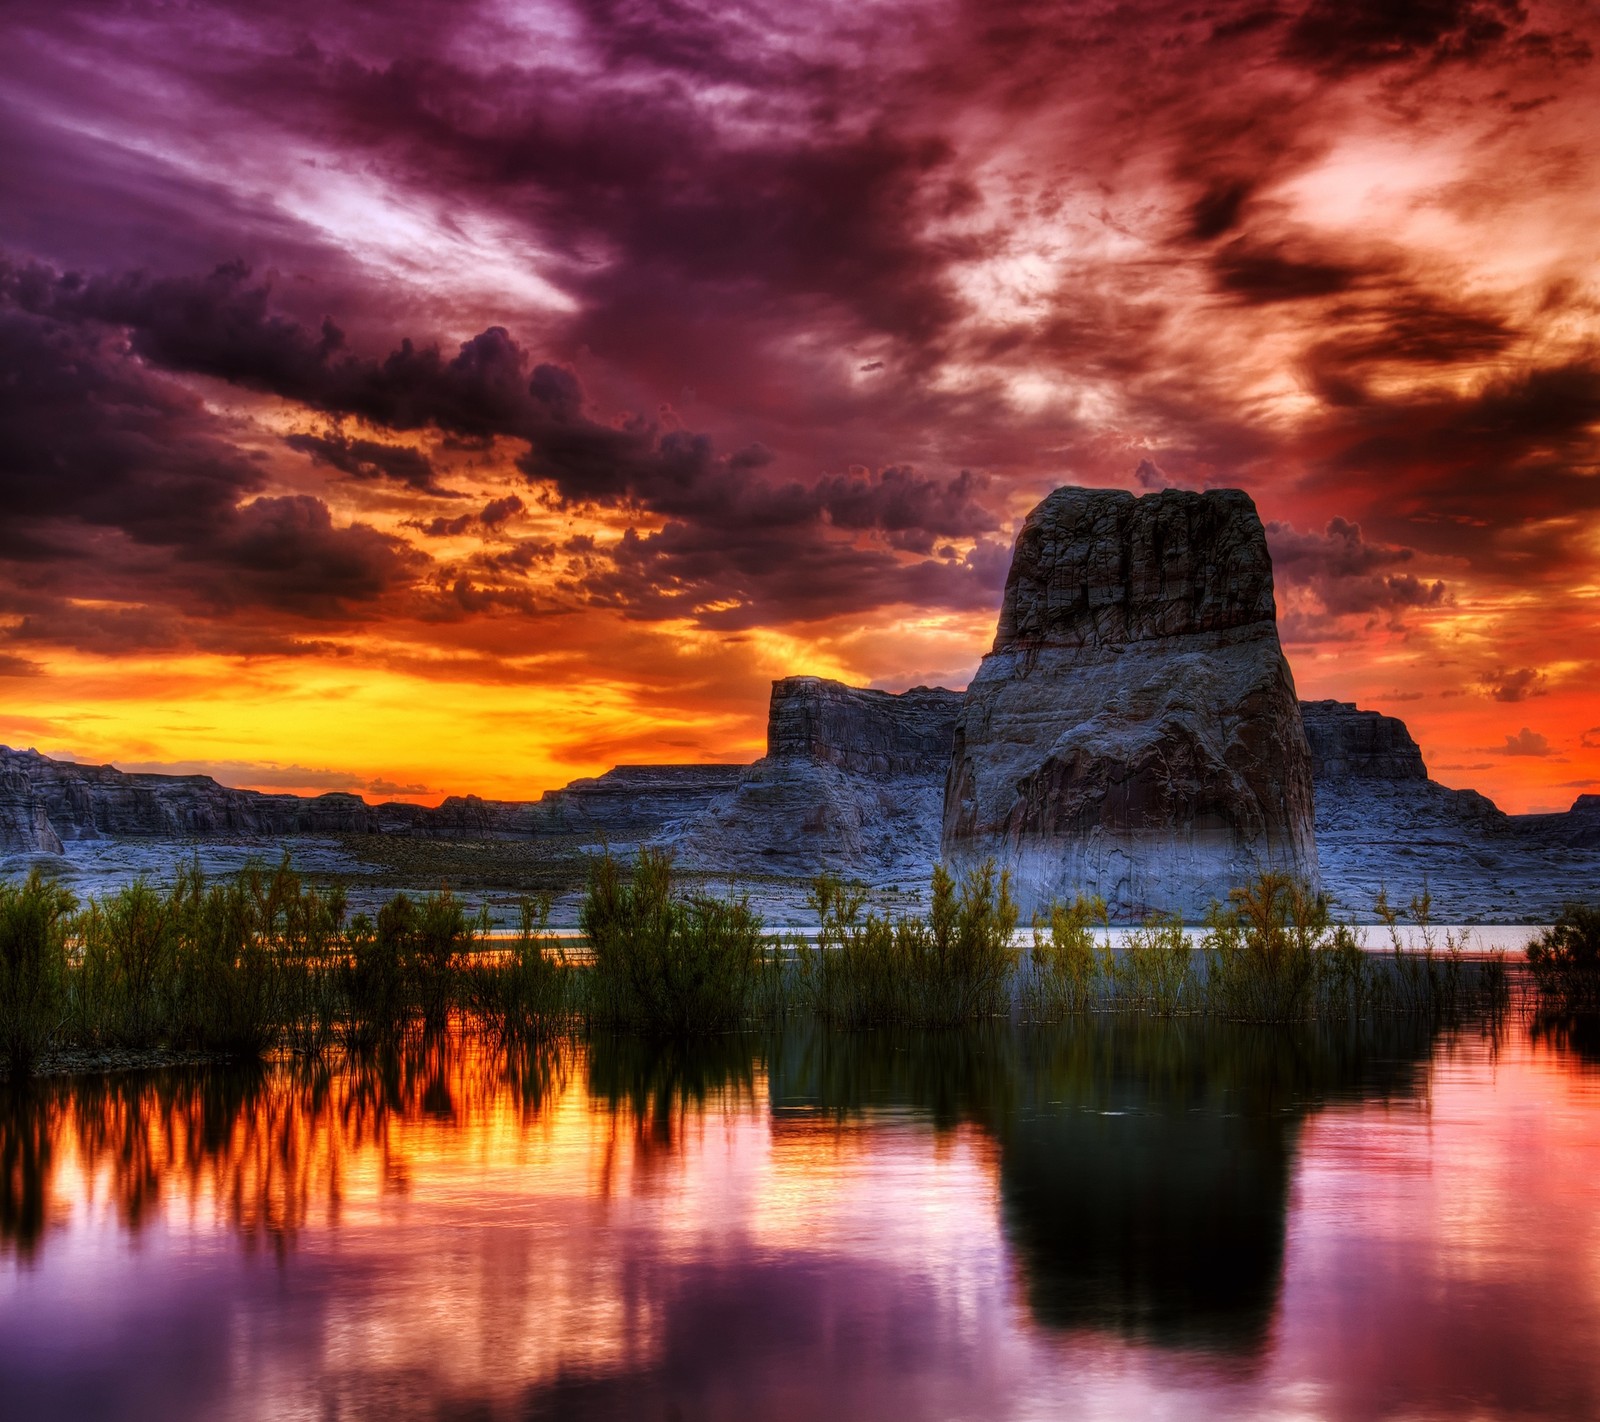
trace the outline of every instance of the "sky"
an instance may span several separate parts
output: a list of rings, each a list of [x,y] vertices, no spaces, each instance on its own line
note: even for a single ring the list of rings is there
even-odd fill
[[[687,0],[186,4],[10,0],[0,28],[0,742],[133,769],[203,770],[240,786],[434,801],[455,792],[522,799],[618,762],[751,760],[762,752],[770,680],[803,672],[887,688],[965,684],[992,640],[1013,537],[1027,511],[1054,486],[1244,488],[1257,503],[1274,557],[1281,634],[1302,697],[1336,697],[1405,718],[1437,779],[1484,790],[1510,811],[1563,808],[1600,780],[1600,13],[1579,0],[1292,0],[1288,3],[697,3]]]

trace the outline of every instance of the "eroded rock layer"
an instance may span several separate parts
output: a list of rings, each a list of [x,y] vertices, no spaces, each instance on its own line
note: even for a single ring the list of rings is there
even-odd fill
[[[767,756],[747,768],[735,788],[689,822],[673,844],[684,867],[802,876],[827,871],[878,879],[900,875],[923,878],[931,868],[942,810],[943,783],[962,695],[940,688],[920,687],[898,694],[852,687],[816,677],[793,677],[774,682],[769,712]]]
[[[49,821],[45,806],[35,793],[31,782],[23,771],[0,762],[0,854],[16,854],[61,853],[61,842]]]
[[[436,808],[400,802],[369,804],[359,795],[336,792],[308,798],[225,787],[209,776],[126,773],[109,766],[87,765],[0,747],[0,854],[60,853],[65,843],[128,838],[202,839],[223,838],[275,839],[301,835],[392,834],[435,839],[484,840],[556,836],[628,850],[694,814],[735,785],[746,767],[740,765],[618,766],[601,776],[578,780],[535,801],[490,800],[473,795],[448,797]]]
[[[1399,908],[1428,893],[1436,921],[1548,922],[1566,899],[1591,897],[1600,877],[1600,815],[1586,809],[1586,796],[1562,814],[1508,815],[1476,790],[1450,788],[1430,778],[1422,754],[1403,721],[1339,701],[1303,702],[1302,713],[1313,758],[1317,845],[1324,884],[1338,910],[1369,921],[1380,890]]]
[[[1278,639],[1270,558],[1255,506],[1242,491],[1129,493],[1068,487],[1051,494],[1028,516],[1016,544],[994,645],[967,692],[956,728],[943,812],[941,854],[957,870],[990,856],[1012,865],[1024,910],[1079,892],[1102,895],[1118,915],[1174,910],[1191,917],[1262,868],[1277,867],[1313,882],[1318,878],[1310,757],[1290,672]]]

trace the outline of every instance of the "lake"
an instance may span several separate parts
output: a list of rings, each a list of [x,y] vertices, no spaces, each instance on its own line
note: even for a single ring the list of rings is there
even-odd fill
[[[1538,1029],[1515,1014],[1504,1022],[1431,1033],[1392,1023],[1359,1029],[1263,1029],[1096,1018],[1057,1027],[940,1034],[832,1033],[810,1026],[680,1048],[609,1038],[511,1052],[455,1035],[350,1064],[196,1068],[0,1085],[0,1417],[30,1418],[892,1418],[1600,1417],[1600,1036],[1588,1027]]]

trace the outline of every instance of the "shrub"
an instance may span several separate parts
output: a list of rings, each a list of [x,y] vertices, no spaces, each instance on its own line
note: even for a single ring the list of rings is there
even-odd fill
[[[1312,1008],[1318,953],[1329,942],[1330,918],[1326,899],[1298,880],[1278,871],[1264,871],[1248,884],[1229,891],[1230,907],[1212,906],[1202,944],[1207,966],[1206,993],[1209,1009],[1226,1018],[1259,1022],[1293,1021],[1306,1017]]]
[[[67,1000],[67,922],[75,904],[70,892],[34,871],[21,886],[0,882],[0,1048],[14,1077],[26,1074],[63,1024]]]
[[[893,920],[869,911],[863,916],[865,890],[824,875],[814,883],[810,901],[821,923],[816,950],[803,950],[799,969],[810,1005],[826,1020],[848,1027],[893,1022],[930,1026],[949,1026],[1003,1010],[1008,1005],[1010,980],[1019,956],[1012,942],[1018,914],[1009,892],[1009,874],[997,872],[992,860],[966,874],[960,889],[942,865],[933,870],[931,912],[926,920],[903,917]]]
[[[951,1025],[998,1012],[1007,1005],[1007,987],[1019,956],[1013,941],[1019,911],[1010,896],[1010,871],[997,871],[992,858],[965,875],[958,894],[954,882],[942,865],[934,866],[929,930],[921,973],[922,1003],[921,1021],[927,1025]]]
[[[74,1034],[87,1045],[149,1047],[164,1041],[172,1016],[178,956],[175,904],[141,877],[104,899],[90,902],[78,925],[83,957],[75,986],[73,1016]]]
[[[279,994],[281,975],[273,945],[267,941],[261,901],[252,893],[251,870],[226,883],[208,885],[198,863],[179,874],[166,904],[167,944],[163,954],[164,970],[172,975],[165,997],[166,1019],[158,1030],[171,1044],[247,1057],[259,1055],[271,1045],[283,1014]]]
[[[340,964],[341,994],[345,1008],[344,1030],[347,1046],[361,1049],[396,1038],[407,1016],[407,990],[399,929],[410,916],[410,902],[402,894],[380,911],[377,924],[365,913],[354,916],[345,934],[345,952]]]
[[[1456,1013],[1463,993],[1465,934],[1459,937],[1447,929],[1441,946],[1432,918],[1432,896],[1425,884],[1421,893],[1410,898],[1404,912],[1390,905],[1386,890],[1380,890],[1373,908],[1390,935],[1391,949],[1384,976],[1377,979],[1375,992],[1382,1006],[1417,1015],[1446,1016]],[[1398,925],[1407,915],[1419,931],[1421,949],[1406,949]]]
[[[1077,895],[1071,904],[1052,903],[1047,915],[1035,919],[1028,975],[1023,994],[1023,1007],[1031,1017],[1048,1020],[1085,1012],[1096,1002],[1103,966],[1112,960],[1105,900]],[[1097,945],[1093,925],[1107,929],[1107,938]]]
[[[761,922],[744,900],[724,900],[704,895],[682,898],[673,896],[671,858],[667,852],[641,848],[630,883],[625,883],[614,859],[606,854],[594,864],[579,924],[593,952],[591,1018],[596,1021],[674,1037],[726,1030],[748,1013],[761,949]]]
[[[1541,931],[1526,948],[1526,958],[1540,996],[1566,1007],[1600,1007],[1600,906],[1567,903],[1554,924]]]
[[[1177,915],[1151,915],[1131,933],[1121,957],[1107,962],[1119,1006],[1141,1009],[1162,1017],[1171,1017],[1191,1003],[1197,993],[1191,969],[1191,945],[1182,918]]]
[[[868,892],[860,883],[847,884],[828,874],[815,879],[807,900],[820,922],[816,947],[801,945],[797,955],[803,1000],[825,1021],[850,1028],[910,1019],[915,1013],[915,985],[921,939],[926,936],[926,927],[910,919],[893,920],[869,911],[863,914]]]

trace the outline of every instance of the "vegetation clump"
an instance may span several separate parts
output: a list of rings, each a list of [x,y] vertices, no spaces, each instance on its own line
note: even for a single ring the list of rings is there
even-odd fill
[[[25,1074],[64,1024],[68,984],[66,940],[68,920],[75,906],[72,895],[34,871],[22,885],[0,883],[0,1049],[13,1075]]]
[[[889,1023],[939,1027],[968,1022],[1007,1010],[1019,949],[1012,943],[1019,913],[1010,893],[1010,877],[990,860],[967,873],[959,886],[943,866],[934,867],[928,918],[891,918],[865,909],[866,890],[825,875],[815,880],[809,900],[821,923],[815,948],[803,945],[798,956],[803,998],[824,1021],[852,1027]]]
[[[866,887],[823,875],[809,897],[819,927],[815,943],[769,943],[749,902],[678,889],[669,854],[645,848],[628,873],[609,855],[594,862],[579,918],[587,949],[569,953],[550,926],[550,898],[527,899],[509,942],[492,936],[486,908],[473,915],[448,889],[418,897],[398,894],[375,914],[347,917],[343,892],[307,886],[288,864],[249,867],[229,881],[209,882],[196,862],[181,869],[168,889],[141,879],[78,910],[70,893],[36,874],[20,884],[0,882],[0,1066],[20,1074],[53,1049],[165,1049],[252,1058],[279,1047],[314,1060],[336,1043],[364,1051],[458,1023],[537,1048],[565,1030],[620,1029],[662,1039],[716,1034],[804,1009],[832,1026],[939,1029],[1012,1016],[1035,1022],[1106,1011],[1160,1019],[1197,1015],[1254,1023],[1343,1022],[1377,1013],[1439,1021],[1507,1000],[1505,956],[1467,959],[1465,935],[1434,928],[1427,890],[1398,910],[1381,893],[1375,906],[1392,951],[1370,952],[1356,927],[1333,921],[1326,898],[1285,874],[1266,871],[1213,906],[1198,934],[1174,916],[1155,915],[1114,939],[1104,901],[1080,895],[1038,917],[1024,958],[1008,874],[989,861],[960,878],[935,867],[927,913],[888,914],[872,908]],[[1572,1010],[1600,1005],[1600,909],[1573,906],[1527,950],[1532,977],[1546,1005]]]
[[[610,854],[595,862],[579,922],[591,951],[589,1017],[594,1022],[671,1036],[694,1035],[728,1030],[747,1016],[757,983],[762,946],[761,921],[745,900],[720,899],[707,895],[679,896],[673,893],[671,856],[647,847],[640,851],[631,880],[626,882]]]
[[[1555,922],[1536,936],[1526,949],[1526,959],[1538,991],[1547,1004],[1573,1010],[1600,1008],[1600,906],[1569,902],[1563,909]]]
[[[520,921],[517,935],[503,953],[481,955],[470,967],[469,997],[475,1017],[509,1040],[524,1042],[547,1038],[572,1019],[577,1005],[576,970],[559,940],[548,931],[552,902],[548,893],[522,900],[519,906]]]

